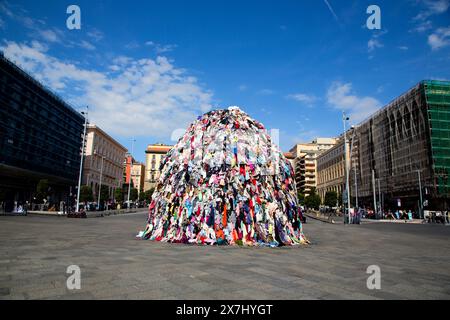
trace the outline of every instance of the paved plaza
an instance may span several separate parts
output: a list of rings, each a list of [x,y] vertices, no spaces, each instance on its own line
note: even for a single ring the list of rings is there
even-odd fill
[[[7,216],[0,217],[0,299],[450,299],[450,228],[442,225],[426,225],[371,223],[358,226],[335,225],[313,220],[304,225],[305,232],[312,242],[310,246],[273,248],[191,246],[136,240],[134,235],[145,226],[145,212],[134,214],[85,219],[69,219],[61,217],[36,216],[18,217]],[[368,290],[366,284],[367,277],[366,270],[369,265],[378,265],[381,270],[381,290]],[[66,268],[71,265],[78,265],[81,270],[81,290],[68,290],[66,284],[67,277]]]

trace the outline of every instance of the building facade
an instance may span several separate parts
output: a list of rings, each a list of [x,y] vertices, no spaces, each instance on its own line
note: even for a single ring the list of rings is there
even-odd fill
[[[131,173],[131,178],[133,182],[134,187],[138,190],[138,194],[139,194],[144,191],[145,171],[145,165],[142,163],[136,162],[138,163],[133,163]]]
[[[355,171],[356,175],[350,173],[350,187],[352,200],[358,195],[359,204],[374,208],[374,197],[377,205],[385,208],[409,208],[417,211],[420,207],[420,197],[422,193],[422,205],[426,204],[424,209],[435,210],[447,210],[450,205],[450,182],[449,178],[450,168],[450,81],[423,81],[393,101],[356,127],[353,133],[349,131],[347,136],[353,136],[350,172]]]
[[[42,179],[48,180],[50,202],[55,203],[73,200],[68,198],[75,193],[78,177],[84,118],[81,114],[0,53],[0,200],[4,205],[4,210],[12,211],[15,202],[33,202],[37,184]]]
[[[317,188],[317,157],[323,152],[333,147],[336,142],[336,138],[318,138],[309,143],[303,143],[295,145],[289,152],[295,156],[295,174],[297,189],[298,191],[304,193],[307,197],[313,188]]]
[[[108,186],[109,198],[113,200],[115,190],[121,187],[123,182],[123,162],[127,149],[100,128],[94,124],[88,124],[86,138],[86,148],[83,169],[83,175],[82,184],[91,186],[95,199],[97,198],[100,186],[100,177],[101,179],[101,186]]]
[[[123,166],[123,183],[124,185],[128,185],[130,183],[131,175],[131,164],[135,162],[136,160],[128,153],[127,153],[124,159]]]
[[[145,175],[144,188],[144,192],[155,187],[161,173],[160,168],[161,162],[163,158],[167,153],[173,146],[161,144],[152,144],[147,146],[146,153]]]
[[[342,196],[344,192],[346,180],[345,169],[345,149],[343,137],[339,137],[337,141],[336,145],[320,154],[317,159],[317,191],[323,202],[324,201],[326,192],[336,192],[338,196]],[[348,148],[347,155],[349,154]]]
[[[144,190],[145,172],[145,164],[138,162],[128,154],[125,159],[124,166],[124,183],[128,185],[131,178],[134,189],[135,187],[138,191],[138,195],[139,193]]]

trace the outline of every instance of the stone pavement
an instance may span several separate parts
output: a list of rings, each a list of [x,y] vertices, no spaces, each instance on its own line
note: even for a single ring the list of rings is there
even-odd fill
[[[450,299],[450,228],[440,225],[388,224],[343,225],[325,223],[311,219],[304,226],[305,232],[312,241],[312,245],[299,247],[268,248],[191,246],[136,240],[134,235],[145,227],[145,212],[91,219],[70,219],[41,216],[30,216],[0,217],[0,299],[423,299]],[[81,290],[68,290],[66,286],[66,268],[74,264],[81,268]],[[366,288],[367,266],[376,264],[381,268],[381,290],[370,290]]]

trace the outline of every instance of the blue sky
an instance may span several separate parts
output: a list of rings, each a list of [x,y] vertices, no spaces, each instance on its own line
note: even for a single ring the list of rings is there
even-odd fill
[[[211,109],[237,105],[270,129],[280,129],[280,146],[285,152],[297,142],[305,142],[319,136],[335,136],[342,132],[341,111],[346,110],[355,124],[423,79],[450,79],[450,0],[356,1],[319,0],[299,1],[206,1],[202,0],[178,1],[6,1],[0,0],[0,46],[6,55],[80,110],[85,104],[90,106],[90,121],[99,125],[130,150],[132,136],[136,139],[134,157],[141,161],[145,158],[144,151],[147,144],[156,142],[173,143],[171,138],[199,115]],[[67,8],[72,3],[81,8],[81,30],[66,29]],[[381,9],[381,30],[368,30],[366,7],[376,3]]]

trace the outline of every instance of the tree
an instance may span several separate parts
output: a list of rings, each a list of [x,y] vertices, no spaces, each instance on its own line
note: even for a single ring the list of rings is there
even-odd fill
[[[338,195],[337,199],[338,201],[338,206],[342,206],[343,202],[343,194],[341,191]]]
[[[109,200],[109,187],[105,185],[103,185],[101,186],[100,197],[100,202],[104,202]]]
[[[122,200],[118,200],[117,196],[116,199],[116,200],[121,201],[128,201],[128,191],[130,188],[130,201],[134,201],[138,199],[138,191],[135,187],[134,189],[134,184],[132,180],[131,181],[131,187],[129,183],[125,183],[123,184],[122,193]]]
[[[121,188],[117,188],[116,190],[115,188],[114,197],[116,202],[123,202],[124,197],[123,193],[123,189]]]
[[[319,209],[320,203],[321,205],[321,200],[320,196],[316,194],[316,192],[315,188],[312,188],[309,194],[305,199],[305,204],[308,208]]]
[[[80,190],[80,202],[86,202],[93,201],[93,194],[91,186],[83,185]]]
[[[144,200],[151,201],[151,198],[154,192],[154,188],[152,188],[148,190],[143,193],[144,195]]]
[[[335,191],[327,191],[325,195],[324,204],[326,206],[330,207],[334,207],[337,205],[337,201],[338,195]]]
[[[116,202],[119,202],[128,201],[128,184],[125,184],[126,188],[117,188],[115,192],[115,198]],[[135,201],[137,200],[139,196],[138,194],[138,190],[135,188],[131,187],[130,192],[130,201]]]
[[[41,179],[38,183],[36,189],[36,199],[38,202],[38,203],[42,202],[46,197],[47,199],[49,189],[48,180],[46,179]]]
[[[305,203],[305,197],[304,193],[300,192],[298,192],[298,201],[300,205],[304,205]]]
[[[132,201],[136,201],[138,198],[138,190],[136,188],[132,188],[130,191],[130,200]]]

